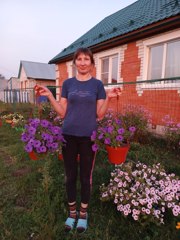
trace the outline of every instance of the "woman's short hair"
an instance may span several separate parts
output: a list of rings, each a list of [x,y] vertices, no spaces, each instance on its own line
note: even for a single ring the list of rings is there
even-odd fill
[[[82,53],[85,55],[89,56],[92,64],[94,65],[95,64],[92,52],[91,51],[89,48],[78,48],[74,54],[73,61],[74,65],[75,63],[75,62],[79,55]]]

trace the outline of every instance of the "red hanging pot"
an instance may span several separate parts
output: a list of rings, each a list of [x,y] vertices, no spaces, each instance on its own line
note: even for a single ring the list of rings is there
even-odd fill
[[[106,149],[108,154],[108,159],[111,164],[117,164],[117,165],[122,163],[125,162],[130,146],[128,143],[127,145],[118,147],[112,147],[108,145],[106,145]]]
[[[33,151],[29,153],[29,156],[31,160],[38,160],[39,159],[35,152]]]
[[[29,156],[31,160],[41,160],[42,158],[42,161],[45,157],[46,155],[47,157],[47,153],[43,153],[37,154],[37,153],[33,151],[29,153]]]

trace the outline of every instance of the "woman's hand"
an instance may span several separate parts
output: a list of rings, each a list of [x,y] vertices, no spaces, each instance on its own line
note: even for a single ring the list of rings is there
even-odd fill
[[[106,94],[108,98],[112,98],[120,96],[121,92],[121,89],[119,88],[113,88],[108,90],[107,89]]]
[[[46,87],[38,85],[37,84],[34,88],[35,92],[36,95],[49,97],[52,95],[51,91]]]

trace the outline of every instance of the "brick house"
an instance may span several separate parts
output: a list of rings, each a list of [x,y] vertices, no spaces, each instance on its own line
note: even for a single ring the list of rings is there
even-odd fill
[[[128,103],[142,106],[152,114],[152,125],[158,132],[163,124],[162,119],[165,115],[169,114],[175,121],[180,121],[180,27],[180,0],[139,0],[134,3],[119,11],[105,18],[91,29],[49,61],[49,63],[56,64],[56,85],[60,87],[65,79],[74,75],[74,67],[72,61],[73,54],[76,49],[80,47],[88,47],[93,51],[95,62],[95,67],[92,75],[111,87],[110,84],[116,84],[121,87],[122,91],[118,104],[115,99],[111,105],[112,109],[118,107],[119,112]],[[57,97],[60,98],[60,90]]]
[[[20,63],[18,77],[20,81],[20,89],[23,94],[22,93],[23,99],[23,101],[28,101],[32,103],[34,102],[34,94],[33,89],[36,84],[42,85],[45,86],[55,86],[56,84],[55,69],[55,65],[53,64],[41,63],[37,62],[25,61],[21,61]]]

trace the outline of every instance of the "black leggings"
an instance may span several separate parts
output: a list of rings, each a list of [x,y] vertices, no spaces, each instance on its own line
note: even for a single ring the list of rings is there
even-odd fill
[[[86,204],[89,202],[92,182],[92,174],[94,162],[95,158],[94,159],[95,154],[92,150],[92,142],[90,138],[91,137],[81,137],[66,135],[64,135],[66,142],[65,146],[63,147],[62,151],[64,162],[66,178],[66,186],[68,201],[69,203],[77,201],[76,200],[76,187],[78,172],[78,164],[77,157],[79,153],[80,159],[79,163],[80,167],[80,172],[81,194],[81,202]]]

